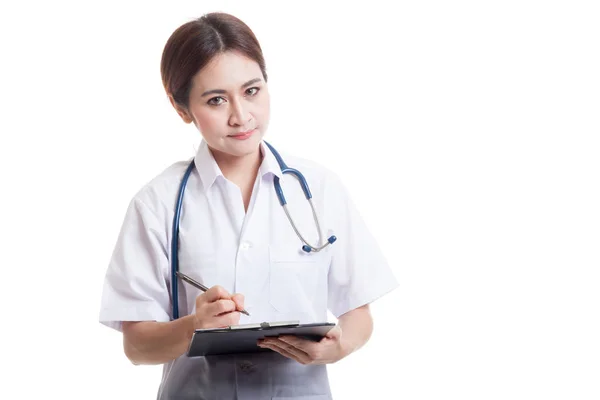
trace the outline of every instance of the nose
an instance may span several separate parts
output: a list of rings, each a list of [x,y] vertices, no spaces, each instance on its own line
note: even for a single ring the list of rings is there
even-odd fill
[[[247,122],[251,120],[251,115],[248,109],[244,106],[240,100],[237,100],[230,103],[231,105],[231,113],[229,123],[233,126],[245,126]]]

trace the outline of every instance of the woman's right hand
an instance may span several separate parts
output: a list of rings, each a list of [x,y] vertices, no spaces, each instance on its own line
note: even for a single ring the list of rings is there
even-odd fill
[[[213,286],[207,291],[196,297],[196,310],[194,318],[195,329],[220,328],[239,324],[240,317],[240,313],[244,308],[244,296],[241,294],[230,295],[222,286]]]

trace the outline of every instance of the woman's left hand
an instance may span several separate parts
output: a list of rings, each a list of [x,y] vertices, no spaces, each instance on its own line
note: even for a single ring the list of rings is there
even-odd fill
[[[281,336],[277,338],[268,338],[259,340],[258,346],[270,349],[282,355],[305,365],[328,364],[337,362],[349,354],[342,341],[342,331],[339,325],[331,329],[321,341],[317,342],[292,336]]]

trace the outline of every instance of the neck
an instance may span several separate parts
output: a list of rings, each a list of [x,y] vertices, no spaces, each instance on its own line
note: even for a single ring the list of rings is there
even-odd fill
[[[234,156],[216,151],[212,151],[214,158],[226,179],[238,184],[248,181],[254,181],[262,160],[262,155],[259,148],[254,152],[244,156]]]

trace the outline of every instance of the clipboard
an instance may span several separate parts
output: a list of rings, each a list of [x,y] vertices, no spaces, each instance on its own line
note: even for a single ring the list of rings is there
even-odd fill
[[[187,353],[187,357],[200,357],[214,355],[221,355],[251,353],[272,352],[270,349],[262,348],[257,345],[258,340],[267,337],[276,337],[282,335],[291,335],[318,342],[334,327],[336,323],[319,323],[301,324],[297,321],[285,321],[279,322],[236,325],[224,328],[196,329],[190,342]]]

